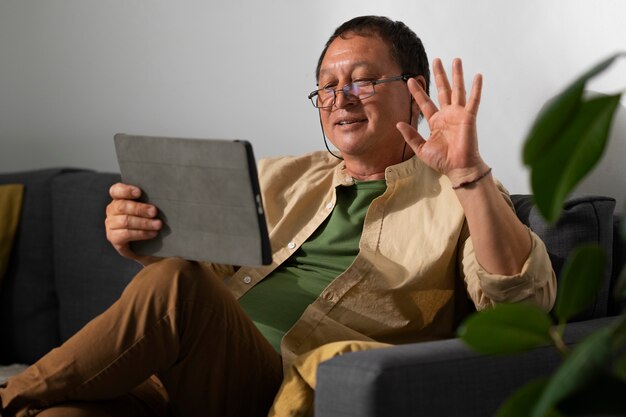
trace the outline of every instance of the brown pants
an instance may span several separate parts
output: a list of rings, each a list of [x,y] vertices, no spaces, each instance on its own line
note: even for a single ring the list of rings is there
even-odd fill
[[[221,416],[266,416],[282,380],[281,358],[261,334],[217,276],[206,265],[174,259],[166,259],[146,268],[133,279],[117,302],[60,347],[52,351],[22,373],[10,379],[0,390],[0,416],[5,417],[38,415],[44,417],[60,416],[67,417],[90,416],[116,417],[135,416]]]

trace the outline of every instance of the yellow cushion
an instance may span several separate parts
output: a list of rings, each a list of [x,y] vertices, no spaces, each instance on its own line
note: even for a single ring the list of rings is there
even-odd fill
[[[21,184],[10,184],[6,185],[0,185],[0,282],[1,282],[8,265],[14,238],[19,221],[23,195],[24,186]]]
[[[319,364],[334,357],[351,352],[389,347],[392,345],[371,341],[363,341],[349,340],[329,343],[316,348],[295,358],[286,370],[284,378],[270,411],[268,417],[286,416],[295,417],[313,417],[313,401],[316,382],[316,373]]]

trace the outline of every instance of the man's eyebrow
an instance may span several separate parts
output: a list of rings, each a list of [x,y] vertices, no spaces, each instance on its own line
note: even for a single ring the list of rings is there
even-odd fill
[[[353,64],[352,65],[352,69],[354,69],[362,67],[368,67],[372,66],[371,62],[367,61],[359,61]],[[319,78],[328,73],[332,71],[329,69],[320,69],[319,76]]]

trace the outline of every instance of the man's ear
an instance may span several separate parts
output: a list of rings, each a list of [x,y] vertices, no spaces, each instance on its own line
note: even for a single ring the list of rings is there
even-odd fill
[[[413,78],[417,81],[424,91],[426,90],[426,81],[424,77],[425,76],[420,75],[418,76]]]
[[[412,121],[415,120],[415,125],[413,126],[417,128],[417,127],[423,116],[421,112],[421,110],[417,104],[417,102],[412,97],[412,104],[411,102],[412,110]],[[425,92],[426,88],[426,82],[424,76],[420,75],[414,78],[418,83]]]

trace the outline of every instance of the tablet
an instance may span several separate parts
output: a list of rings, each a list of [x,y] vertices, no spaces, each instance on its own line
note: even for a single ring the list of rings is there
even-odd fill
[[[158,236],[152,240],[131,242],[131,248],[138,254],[165,257],[177,256],[185,259],[241,266],[267,265],[271,263],[271,250],[252,146],[245,140],[197,139],[117,134],[114,138],[118,161],[123,182],[142,188],[143,194],[139,200],[155,205],[159,211],[158,216],[163,222],[163,227]]]

